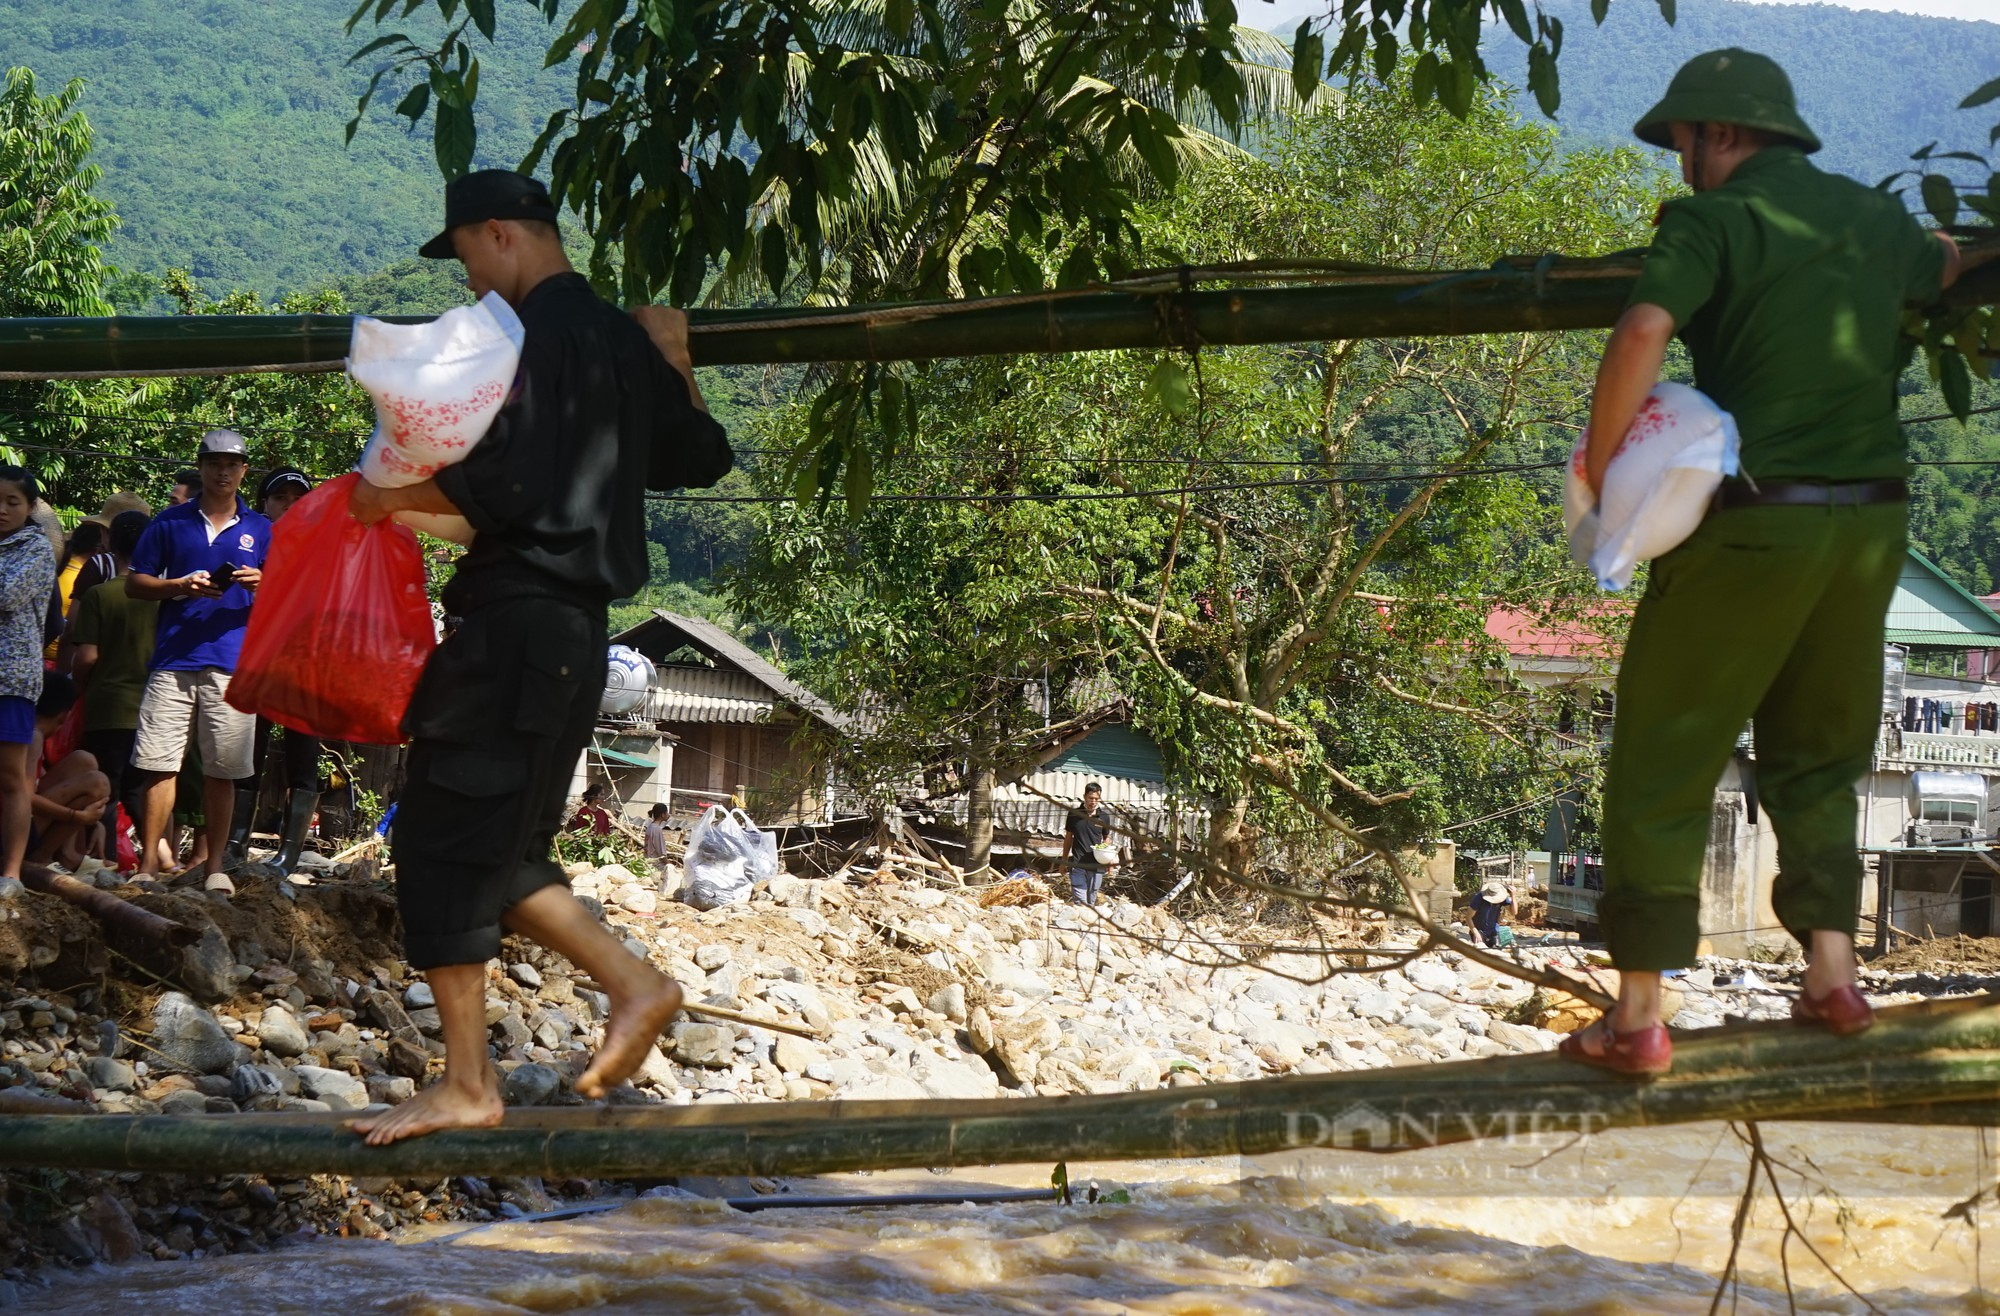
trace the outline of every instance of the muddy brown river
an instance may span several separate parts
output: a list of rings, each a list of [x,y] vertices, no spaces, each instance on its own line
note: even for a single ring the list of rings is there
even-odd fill
[[[1337,1151],[1233,1161],[1071,1165],[1072,1183],[1129,1192],[1130,1202],[738,1212],[717,1201],[651,1198],[576,1220],[495,1225],[446,1239],[463,1225],[390,1243],[328,1240],[277,1253],[102,1270],[27,1294],[22,1311],[208,1316],[216,1312],[497,1316],[521,1313],[1085,1313],[1547,1313],[1645,1316],[1707,1312],[1730,1248],[1730,1228],[1746,1172],[1746,1151],[1725,1125],[1475,1144],[1381,1156]],[[2000,1231],[1944,1218],[1950,1207],[1994,1182],[1993,1135],[1983,1131],[1783,1123],[1763,1128],[1801,1232],[1781,1250],[1782,1220],[1768,1190],[1760,1193],[1739,1260],[1746,1279],[1727,1312],[1786,1312],[1781,1266],[1789,1264],[1801,1312],[1867,1311],[1808,1251],[1808,1242],[1881,1312],[2000,1313]],[[797,1191],[859,1193],[1044,1185],[1047,1167],[838,1176],[795,1184]]]

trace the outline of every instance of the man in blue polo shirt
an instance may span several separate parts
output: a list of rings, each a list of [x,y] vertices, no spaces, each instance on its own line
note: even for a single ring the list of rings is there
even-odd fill
[[[203,435],[199,455],[200,490],[194,499],[163,510],[149,526],[132,555],[127,590],[131,598],[160,600],[156,643],[141,704],[132,762],[147,791],[139,875],[143,879],[158,872],[158,849],[172,812],[176,781],[192,734],[199,747],[205,779],[203,797],[207,840],[205,889],[233,895],[234,887],[223,867],[237,780],[252,776],[255,717],[232,708],[225,700],[270,542],[270,521],[247,506],[237,493],[247,471],[247,443],[239,433],[219,428]]]

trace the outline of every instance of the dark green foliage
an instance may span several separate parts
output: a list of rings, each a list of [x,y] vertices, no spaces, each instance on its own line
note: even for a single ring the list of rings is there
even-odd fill
[[[109,310],[101,291],[105,273],[100,250],[118,227],[111,206],[95,193],[101,171],[92,159],[93,135],[88,120],[74,109],[83,89],[74,82],[51,95],[41,94],[32,70],[9,69],[0,96],[0,316],[103,315]]]
[[[1993,511],[2000,503],[2000,414],[1976,414],[1964,426],[1950,419],[1909,426],[1910,455],[1914,460],[1947,464],[1918,467],[1912,477],[1910,543],[1965,587],[1979,595],[2000,589],[2000,528]],[[1934,416],[1947,410],[1940,389],[1926,381],[1919,365],[1907,381],[1901,410],[1906,417]],[[1970,398],[1975,408],[2000,405],[2000,386],[1975,382]]]
[[[80,104],[96,129],[104,195],[124,222],[108,253],[121,266],[151,273],[180,265],[217,290],[252,288],[269,296],[311,288],[330,278],[377,269],[403,258],[435,231],[443,209],[430,142],[380,120],[363,123],[351,146],[342,147],[343,126],[371,68],[344,66],[353,46],[341,29],[350,7],[345,0],[34,0],[6,0],[0,4],[0,59],[33,68],[49,87],[78,76],[88,83]],[[512,3],[502,7],[501,48],[489,55],[481,82],[481,165],[517,163],[548,110],[568,95],[562,75],[541,72],[533,17]]]

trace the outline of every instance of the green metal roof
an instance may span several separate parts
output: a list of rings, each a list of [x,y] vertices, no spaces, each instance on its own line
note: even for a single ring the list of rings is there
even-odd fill
[[[2000,637],[1974,636],[1960,632],[1912,630],[1889,628],[1884,636],[1889,643],[1914,647],[1928,647],[1958,649],[1975,649],[2000,648]]]
[[[1099,728],[1044,766],[1044,770],[1116,777],[1141,781],[1164,782],[1166,777],[1157,744],[1122,723]]]
[[[659,766],[656,761],[637,756],[614,749],[598,746],[592,746],[592,752],[603,760],[628,766],[646,769],[655,769]]]
[[[1913,550],[1908,551],[1886,620],[1889,642],[1925,647],[1964,648],[2000,648],[2000,617],[1925,557]]]

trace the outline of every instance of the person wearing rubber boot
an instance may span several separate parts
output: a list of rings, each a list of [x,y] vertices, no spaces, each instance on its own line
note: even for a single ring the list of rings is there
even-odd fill
[[[1846,1035],[1868,1028],[1874,1015],[1854,985],[1860,873],[1854,783],[1867,771],[1880,714],[1885,614],[1905,556],[1906,458],[1895,406],[1902,308],[1932,302],[1960,270],[1956,245],[1919,225],[1895,196],[1816,169],[1807,159],[1821,144],[1798,113],[1787,76],[1766,56],[1728,48],[1692,59],[1634,130],[1646,143],[1675,150],[1693,195],[1665,203],[1637,285],[1609,340],[1597,375],[1586,458],[1593,491],[1659,375],[1670,338],[1687,345],[1699,389],[1735,418],[1741,437],[1741,475],[1723,483],[1705,519],[1685,543],[1655,561],[1622,658],[1604,805],[1605,878],[1599,920],[1621,980],[1616,1011],[1563,1043],[1566,1056],[1623,1073],[1650,1075],[1669,1069],[1672,1047],[1661,1019],[1661,971],[1687,965],[1696,957],[1701,873],[1716,787],[1746,721],[1754,725],[1759,794],[1779,839],[1774,911],[1810,957],[1795,1019]]]
[[[225,854],[225,868],[246,862],[272,735],[282,736],[286,793],[286,803],[281,817],[279,849],[268,865],[280,875],[289,877],[298,866],[319,801],[321,744],[318,738],[288,727],[280,727],[260,715],[256,720],[252,776],[238,783],[231,830]],[[258,485],[257,509],[275,526],[288,509],[313,488],[311,480],[296,467],[284,466],[270,471]]]
[[[407,959],[424,971],[437,1000],[446,1052],[444,1077],[401,1106],[353,1125],[375,1145],[445,1129],[492,1126],[504,1112],[488,1051],[485,964],[501,950],[503,929],[529,937],[569,959],[610,997],[603,1044],[573,1085],[580,1095],[598,1099],[637,1070],[682,1002],[680,986],[616,939],[572,894],[552,853],[575,768],[592,738],[605,680],[608,604],[636,593],[648,577],[645,489],[713,485],[733,462],[722,427],[709,417],[693,378],[685,315],[647,306],[626,314],[605,303],[568,263],[549,194],[531,177],[490,169],[455,179],[446,190],[446,228],[421,254],[459,259],[474,295],[496,292],[519,314],[525,333],[517,379],[491,428],[463,460],[421,483],[392,491],[358,481],[349,506],[368,524],[403,510],[465,516],[477,533],[443,593],[444,608],[462,624],[430,657],[403,720],[412,740],[392,841]]]

